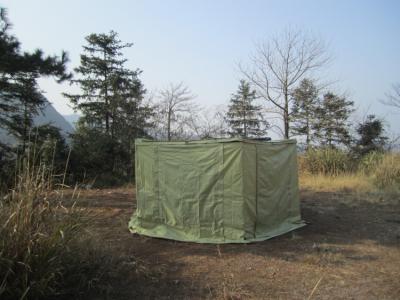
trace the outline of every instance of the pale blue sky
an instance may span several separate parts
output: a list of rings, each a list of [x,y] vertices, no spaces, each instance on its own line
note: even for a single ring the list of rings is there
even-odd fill
[[[400,1],[232,1],[106,1],[50,0],[44,1],[0,0],[0,4],[9,9],[9,17],[13,25],[13,31],[22,43],[24,49],[43,48],[47,54],[57,54],[62,48],[69,53],[71,61],[70,68],[77,66],[85,36],[91,33],[101,33],[116,30],[123,41],[135,43],[133,47],[125,52],[131,67],[138,67],[144,71],[141,77],[147,89],[151,91],[164,87],[170,82],[184,81],[197,96],[197,101],[206,106],[226,103],[235,90],[241,77],[237,69],[237,63],[246,60],[254,48],[254,43],[266,39],[290,27],[309,31],[323,38],[330,45],[329,50],[334,59],[325,73],[328,81],[338,81],[331,88],[345,93],[355,102],[359,112],[356,117],[360,117],[368,111],[388,119],[393,132],[400,133],[400,112],[396,114],[389,108],[378,103],[394,82],[400,82]],[[72,89],[67,85],[58,86],[45,80],[41,85],[56,108],[65,115],[72,112],[60,93]]]

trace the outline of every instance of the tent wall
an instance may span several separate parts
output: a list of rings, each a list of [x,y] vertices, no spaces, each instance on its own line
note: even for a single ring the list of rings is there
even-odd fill
[[[296,149],[294,142],[275,143],[271,142],[251,142],[232,140],[183,143],[173,143],[138,141],[136,145],[136,173],[137,209],[130,223],[130,231],[146,235],[187,241],[221,243],[232,242],[247,242],[266,239],[303,226],[300,216],[297,181]]]
[[[298,184],[297,159],[295,144],[289,144],[283,143],[281,144],[261,144],[257,145],[257,173],[261,175],[257,177],[257,236],[262,236],[269,232],[273,235],[273,231],[281,232],[291,228],[291,224],[301,223],[300,212]]]

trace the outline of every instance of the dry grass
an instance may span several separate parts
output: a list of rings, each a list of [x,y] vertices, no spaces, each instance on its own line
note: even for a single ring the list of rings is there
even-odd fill
[[[331,176],[303,174],[299,177],[299,182],[301,190],[305,192],[329,194],[333,197],[340,203],[354,203],[358,202],[373,203],[389,203],[393,204],[400,203],[400,191],[398,186],[394,185],[389,185],[384,188],[378,186],[375,182],[375,177],[364,175],[366,174],[344,174],[336,176]]]
[[[359,158],[353,157],[352,153],[341,150],[328,148],[326,149],[312,149],[303,154],[298,156],[298,161],[299,171],[303,178],[302,179],[303,186],[314,188],[318,190],[333,191],[347,189],[356,191],[368,189],[367,191],[375,190],[374,186],[381,190],[396,190],[400,191],[400,153],[390,153],[372,152],[363,157]]]
[[[377,190],[372,181],[370,177],[364,175],[356,174],[345,174],[337,176],[311,175],[309,174],[302,174],[299,179],[300,187],[303,189],[308,189],[317,192],[362,192],[366,193],[370,192],[374,192]]]
[[[378,187],[383,188],[388,188],[388,187],[400,189],[400,154],[386,154],[380,162],[373,173],[374,182]]]
[[[325,148],[320,148],[318,149],[309,149],[305,154],[298,156],[299,169],[301,173],[320,174],[332,176],[336,176],[342,174],[354,171],[356,167],[355,161],[351,157],[348,152],[339,149]]]
[[[44,165],[32,165],[29,160],[24,160],[17,173],[15,185],[6,195],[2,196],[0,203],[0,299],[21,299],[78,298],[82,297],[102,280],[107,269],[112,265],[110,257],[98,245],[90,234],[92,217],[86,210],[70,204],[75,202],[76,189],[71,194],[68,206],[64,206],[62,192],[52,190],[52,175]]]
[[[308,190],[313,192],[338,193],[362,200],[367,200],[368,202],[385,201],[395,202],[400,200],[400,154],[388,153],[371,153],[358,162],[358,167],[354,169],[354,163],[349,169],[343,168],[339,172],[336,165],[345,166],[342,162],[342,155],[337,155],[340,159],[333,155],[320,155],[320,153],[325,154],[329,152],[318,151],[311,152],[313,155],[299,156],[300,187],[304,190]],[[328,172],[323,168],[311,168],[308,164],[311,156],[315,165],[328,166],[327,170],[332,170]]]

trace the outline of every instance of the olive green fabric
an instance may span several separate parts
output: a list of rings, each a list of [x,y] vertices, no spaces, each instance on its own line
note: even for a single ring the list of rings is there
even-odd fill
[[[300,214],[297,167],[296,144],[295,140],[264,142],[240,139],[220,139],[213,140],[186,142],[156,142],[145,140],[136,140],[136,186],[137,208],[129,224],[130,231],[148,236],[203,243],[245,243],[264,240],[304,226]]]

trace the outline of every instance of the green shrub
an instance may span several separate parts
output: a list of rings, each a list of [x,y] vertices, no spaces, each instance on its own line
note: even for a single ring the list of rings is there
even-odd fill
[[[134,167],[133,160],[134,156],[131,152],[124,148],[120,142],[116,141],[109,135],[97,129],[82,126],[78,126],[76,131],[72,137],[72,147],[70,165],[69,170],[73,177],[73,181],[82,183],[87,181],[91,182],[94,187],[105,187],[122,185],[133,181],[133,173]]]

